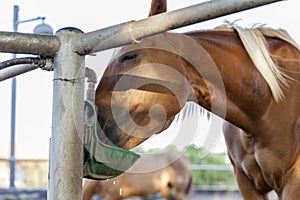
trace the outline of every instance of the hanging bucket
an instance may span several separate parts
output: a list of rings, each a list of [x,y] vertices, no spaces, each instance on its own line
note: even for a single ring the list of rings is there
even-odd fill
[[[140,156],[134,152],[113,146],[110,146],[100,141],[98,134],[104,134],[101,131],[97,132],[97,123],[98,125],[97,116],[97,109],[95,105],[90,101],[86,100],[84,114],[85,112],[85,128],[84,149],[84,153],[83,174],[84,178],[92,179],[101,180],[112,178],[117,176],[121,174],[132,166],[137,160]]]

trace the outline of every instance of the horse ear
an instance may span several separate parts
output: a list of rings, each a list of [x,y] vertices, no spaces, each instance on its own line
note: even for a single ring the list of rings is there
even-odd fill
[[[151,7],[149,14],[149,16],[151,16],[162,13],[167,11],[167,4],[166,0],[152,0]]]

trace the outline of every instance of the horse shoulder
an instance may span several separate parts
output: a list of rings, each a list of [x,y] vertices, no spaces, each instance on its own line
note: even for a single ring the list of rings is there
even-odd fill
[[[224,126],[223,130],[230,160],[234,168],[238,183],[242,188],[245,184],[247,185],[252,184],[259,191],[263,193],[268,193],[271,189],[270,187],[264,178],[263,172],[257,161],[255,156],[256,152],[254,146],[255,145],[254,140],[254,136],[243,131],[237,127],[227,122],[224,122]],[[247,179],[241,178],[243,176]]]

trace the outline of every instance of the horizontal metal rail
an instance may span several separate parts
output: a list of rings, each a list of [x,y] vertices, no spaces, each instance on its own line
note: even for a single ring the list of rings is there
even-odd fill
[[[135,43],[142,38],[152,35],[181,27],[203,21],[226,15],[276,2],[283,0],[216,0],[214,1],[210,1],[170,12],[157,15],[138,21],[132,21],[102,29],[91,32],[81,35],[74,39],[73,44],[73,49],[81,55],[85,55],[108,49],[131,43]]]
[[[193,164],[192,166],[192,170],[197,170],[214,171],[233,171],[233,166],[231,165],[221,165],[205,164]]]
[[[13,53],[29,54],[53,57],[57,52],[59,48],[60,44],[59,39],[55,36],[49,35],[45,35],[31,34],[25,33],[5,32],[0,32],[0,52]]]
[[[31,64],[26,64],[24,65],[16,65],[12,67],[4,69],[0,71],[0,82],[13,77],[30,71],[40,68],[36,66]]]
[[[33,57],[26,57],[24,58],[15,58],[2,62],[0,62],[0,82],[4,80],[8,79],[21,74],[34,70],[38,68],[49,71],[53,70],[53,59],[49,58]]]

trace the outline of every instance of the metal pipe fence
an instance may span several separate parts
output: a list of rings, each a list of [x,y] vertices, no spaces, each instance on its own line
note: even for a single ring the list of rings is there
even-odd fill
[[[84,55],[127,44],[138,42],[141,38],[173,29],[225,15],[280,1],[282,0],[215,0],[171,12],[153,16],[143,20],[129,22],[83,34],[74,29],[63,29],[58,31],[55,36],[31,34],[20,33],[0,32],[0,52],[30,54],[54,57],[54,74],[53,115],[52,134],[50,154],[50,178],[49,182],[50,188],[49,192],[50,199],[81,199],[82,175],[82,157],[83,150],[80,137],[83,137],[83,107],[84,87],[82,82],[84,75]]]

